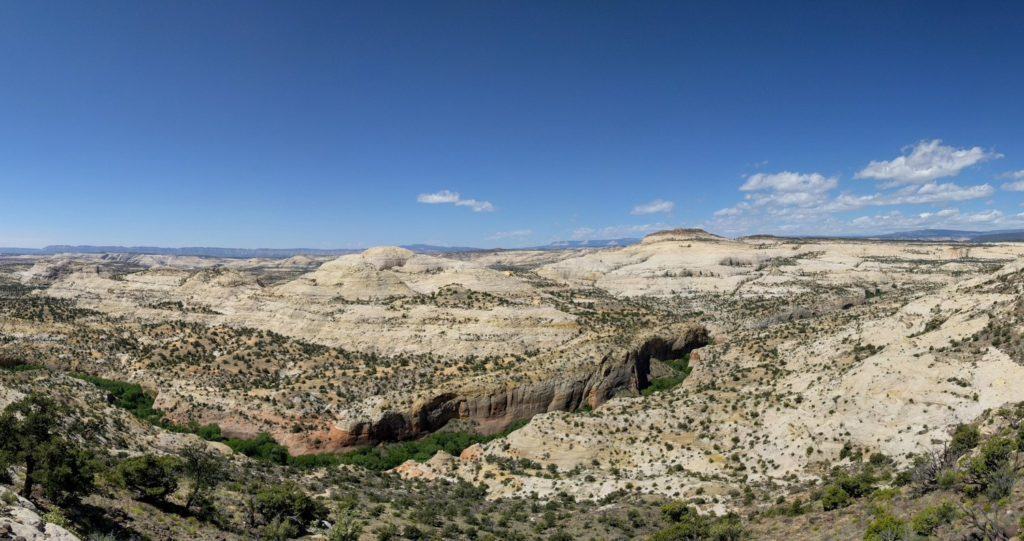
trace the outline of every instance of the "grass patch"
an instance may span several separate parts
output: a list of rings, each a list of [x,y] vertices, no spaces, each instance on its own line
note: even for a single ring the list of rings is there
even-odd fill
[[[77,374],[73,376],[90,383],[106,391],[111,398],[113,405],[128,411],[138,418],[158,426],[165,426],[165,420],[163,412],[153,407],[155,398],[139,385],[115,380],[110,380],[82,374]]]
[[[668,361],[664,363],[674,371],[672,375],[654,379],[649,382],[649,386],[643,389],[641,392],[643,396],[650,396],[656,393],[672,389],[684,381],[689,376],[693,369],[689,366],[690,356],[688,352],[682,358]]]

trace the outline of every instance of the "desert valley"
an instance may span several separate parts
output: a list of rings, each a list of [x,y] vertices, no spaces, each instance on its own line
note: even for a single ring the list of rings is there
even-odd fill
[[[692,228],[655,232],[633,246],[596,249],[473,251],[427,254],[383,246],[348,255],[245,259],[129,254],[9,255],[0,260],[0,407],[43,391],[68,407],[69,438],[95,451],[109,468],[133,457],[179,457],[198,448],[221,462],[224,479],[209,489],[206,511],[196,511],[171,489],[157,498],[135,498],[125,474],[101,476],[82,496],[91,512],[74,511],[48,523],[27,499],[19,505],[12,477],[0,526],[26,539],[71,538],[78,532],[108,530],[111,537],[171,538],[183,527],[195,538],[211,539],[305,535],[362,538],[620,539],[859,538],[883,519],[908,522],[943,505],[953,509],[924,534],[969,537],[991,522],[1009,533],[1024,510],[1017,485],[1011,482],[996,509],[968,489],[971,464],[1024,421],[1023,244],[893,241],[757,236],[728,239]],[[269,486],[291,486],[324,510],[284,526],[252,496]]]

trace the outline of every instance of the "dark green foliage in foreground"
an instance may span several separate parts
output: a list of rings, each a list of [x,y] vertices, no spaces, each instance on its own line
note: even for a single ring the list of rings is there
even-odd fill
[[[744,530],[738,515],[730,514],[719,517],[713,514],[709,515],[700,515],[696,509],[682,502],[674,502],[664,506],[661,511],[674,524],[650,537],[652,541],[686,541],[691,540],[732,541],[744,538]]]
[[[219,456],[208,452],[204,445],[197,443],[186,446],[181,452],[182,463],[181,470],[184,476],[189,482],[189,488],[187,493],[185,507],[190,508],[194,506],[205,507],[210,493],[220,483],[227,478],[227,470],[224,460]]]
[[[127,459],[119,463],[114,471],[114,475],[119,485],[133,492],[141,499],[153,501],[161,501],[176,490],[178,486],[178,475],[183,463],[175,457],[148,454]]]
[[[931,535],[940,527],[951,522],[957,518],[957,511],[956,506],[952,503],[947,501],[933,506],[928,507],[916,514],[911,521],[911,527],[916,534],[923,536],[927,536]]]
[[[888,512],[883,512],[878,515],[874,521],[870,523],[864,537],[865,541],[885,541],[906,539],[908,530],[907,525],[904,521]]]
[[[853,473],[841,470],[834,471],[830,477],[830,482],[824,487],[820,498],[823,510],[828,511],[842,508],[852,504],[854,499],[858,499],[870,494],[876,490],[876,480],[869,466]]]
[[[326,518],[327,510],[323,505],[306,494],[301,488],[293,484],[289,483],[282,485],[278,485],[266,488],[257,493],[253,500],[253,508],[259,515],[260,521],[264,526],[264,533],[266,537],[275,538],[285,538],[296,537],[304,533],[313,521]]]
[[[821,499],[822,507],[824,511],[829,511],[849,506],[852,500],[850,496],[844,489],[837,485],[833,484],[824,488]]]
[[[85,495],[93,490],[94,471],[91,454],[74,443],[76,424],[64,428],[60,421],[71,414],[66,407],[45,396],[33,394],[7,406],[0,416],[0,471],[6,472],[11,465],[19,464],[24,467],[25,478],[21,493],[23,497],[32,498],[36,486],[41,487],[48,500],[59,505],[74,505]]]

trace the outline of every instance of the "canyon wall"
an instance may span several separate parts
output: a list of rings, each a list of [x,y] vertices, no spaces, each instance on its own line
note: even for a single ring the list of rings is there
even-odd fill
[[[595,408],[620,393],[638,393],[649,385],[652,374],[652,360],[664,361],[679,359],[693,350],[709,343],[708,331],[702,326],[693,326],[673,337],[654,336],[623,353],[605,355],[591,370],[553,375],[545,380],[470,392],[444,392],[418,402],[407,412],[387,411],[374,420],[354,423],[347,426],[333,426],[330,430],[274,435],[295,454],[341,451],[355,447],[417,438],[440,429],[454,419],[469,421],[482,435],[499,433],[517,422],[527,420],[537,414],[555,411],[573,411],[584,407]]]

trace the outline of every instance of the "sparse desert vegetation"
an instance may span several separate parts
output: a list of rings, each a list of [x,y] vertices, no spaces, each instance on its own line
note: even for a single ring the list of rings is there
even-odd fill
[[[397,248],[378,248],[347,256],[276,260],[77,255],[0,257],[0,406],[6,408],[0,456],[6,475],[0,526],[94,539],[172,538],[183,532],[196,539],[298,538],[359,539],[812,539],[1011,538],[1020,529],[1024,361],[1021,244],[974,245],[769,238],[729,240],[694,230],[653,234],[638,245],[614,249],[424,255]]]

